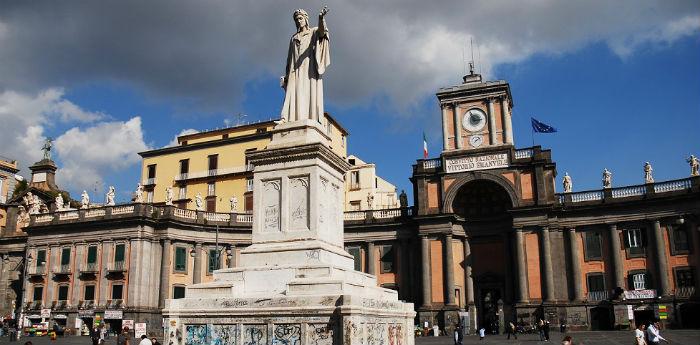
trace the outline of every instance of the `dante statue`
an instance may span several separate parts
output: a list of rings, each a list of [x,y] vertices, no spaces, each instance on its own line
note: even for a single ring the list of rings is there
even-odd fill
[[[283,121],[296,121],[308,119],[320,121],[324,113],[322,76],[330,63],[330,52],[329,35],[325,21],[325,17],[329,9],[325,6],[319,14],[318,27],[309,27],[309,17],[306,11],[298,8],[293,14],[293,18],[297,31],[290,39],[285,76],[281,77],[281,85],[285,92],[285,97],[281,115]]]

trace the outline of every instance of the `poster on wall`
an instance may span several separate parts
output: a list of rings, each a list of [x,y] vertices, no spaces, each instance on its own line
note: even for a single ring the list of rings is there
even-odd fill
[[[41,318],[49,318],[51,314],[51,309],[47,309],[41,309],[41,314],[40,312]]]
[[[146,335],[146,332],[147,328],[146,323],[136,323],[134,328],[135,332],[135,338],[137,339],[141,337],[142,335]]]
[[[131,330],[134,330],[134,320],[122,320],[122,328],[127,327]]]

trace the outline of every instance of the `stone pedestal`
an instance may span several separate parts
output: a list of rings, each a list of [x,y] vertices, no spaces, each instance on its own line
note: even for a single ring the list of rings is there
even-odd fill
[[[254,203],[252,245],[242,250],[239,266],[214,271],[214,282],[187,286],[186,298],[167,301],[163,316],[167,319],[169,345],[240,344],[413,344],[413,304],[399,301],[396,291],[378,287],[375,276],[353,270],[353,257],[343,249],[343,176],[349,165],[329,149],[330,140],[318,123],[311,121],[296,121],[277,125],[273,131],[273,139],[265,150],[249,153],[247,158],[254,166]]]

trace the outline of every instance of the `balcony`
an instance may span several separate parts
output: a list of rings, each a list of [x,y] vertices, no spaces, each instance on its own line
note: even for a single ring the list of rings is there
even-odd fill
[[[27,302],[27,304],[26,308],[30,310],[42,309],[42,301],[30,301],[32,302]]]
[[[88,300],[84,301],[80,300],[78,304],[78,309],[91,309],[95,307],[95,301],[93,300]]]
[[[52,306],[51,308],[55,310],[62,310],[67,309],[70,307],[67,300],[57,300],[59,301],[54,301],[52,302]]]
[[[80,273],[87,274],[93,274],[98,272],[99,270],[97,263],[87,263],[82,265],[81,264]]]
[[[591,302],[598,302],[602,301],[607,300],[610,298],[610,292],[608,291],[589,291],[588,294],[587,300]]]
[[[27,275],[31,277],[37,277],[42,276],[46,274],[46,266],[44,265],[37,265],[39,266],[29,267],[27,271]]]
[[[687,299],[692,297],[696,295],[695,294],[696,290],[694,286],[687,286],[685,287],[678,287],[674,292],[675,297],[681,299]]]
[[[202,171],[182,173],[176,175],[174,179],[177,181],[182,181],[221,176],[244,173],[253,171],[254,168],[252,164],[246,164],[248,165],[237,166],[228,168],[214,169]]]
[[[649,184],[619,187],[605,189],[556,194],[559,204],[596,203],[600,203],[613,202],[633,198],[639,199],[644,198],[653,198],[668,195],[669,193],[682,194],[697,191],[700,184],[700,177],[692,177],[682,179],[658,182]]]
[[[106,308],[111,309],[119,308],[123,308],[125,306],[124,304],[124,300],[122,299],[115,299],[111,300],[107,300]]]
[[[120,272],[125,272],[126,268],[125,261],[117,261],[115,262],[109,263],[107,267],[107,271],[111,273]]]
[[[145,186],[151,186],[156,184],[156,178],[148,178],[142,182],[142,185]]]
[[[67,275],[71,273],[71,268],[69,264],[65,264],[67,265],[61,265],[54,269],[53,273],[56,275]]]

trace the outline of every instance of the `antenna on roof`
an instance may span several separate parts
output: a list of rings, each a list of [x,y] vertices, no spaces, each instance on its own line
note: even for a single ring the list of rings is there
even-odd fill
[[[471,59],[469,63],[469,69],[470,75],[473,75],[474,73],[474,63],[473,44],[473,39],[474,38],[470,37],[470,43]]]

